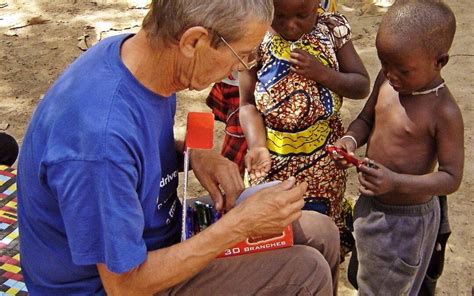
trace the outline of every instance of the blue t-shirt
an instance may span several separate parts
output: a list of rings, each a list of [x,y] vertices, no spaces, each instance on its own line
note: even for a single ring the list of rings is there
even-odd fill
[[[123,64],[120,55],[121,44],[132,35],[120,35],[104,40],[81,56],[68,68],[51,88],[37,107],[23,142],[19,160],[18,181],[18,208],[20,239],[21,264],[28,290],[35,295],[105,294],[96,266],[97,263],[104,263],[112,272],[121,273],[128,271],[144,262],[148,251],[165,247],[177,242],[180,234],[181,204],[177,198],[178,170],[173,130],[176,101],[175,95],[164,97],[154,94],[139,83]]]

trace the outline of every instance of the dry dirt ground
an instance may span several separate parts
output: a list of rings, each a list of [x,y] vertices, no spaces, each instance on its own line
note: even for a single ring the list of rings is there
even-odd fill
[[[0,0],[0,129],[12,134],[20,143],[35,106],[51,84],[69,63],[70,63],[88,47],[107,36],[124,32],[136,31],[145,12],[146,0],[99,0],[95,1],[77,0],[60,0],[56,1],[36,0],[25,1],[17,0]],[[466,163],[463,183],[459,191],[449,197],[449,210],[453,233],[448,243],[445,271],[439,282],[437,291],[439,295],[471,295],[474,283],[473,270],[474,231],[472,223],[473,217],[473,185],[474,167],[471,162],[474,151],[473,147],[474,105],[470,100],[473,96],[474,59],[473,26],[474,19],[473,4],[471,0],[446,0],[457,15],[458,29],[451,53],[451,60],[443,72],[447,84],[457,100],[463,112],[465,124]],[[339,8],[349,19],[352,25],[354,43],[372,77],[378,72],[379,65],[374,46],[375,33],[383,12],[360,2],[369,0],[340,0]],[[187,111],[207,111],[204,101],[208,90],[200,92],[180,92],[179,96],[176,134],[182,136],[184,132],[185,116]],[[346,100],[343,107],[343,116],[346,124],[357,115],[364,102],[353,102]],[[343,263],[339,288],[340,295],[356,295],[345,279],[345,265]],[[347,196],[353,198],[357,196],[355,176],[351,175]],[[216,125],[216,150],[222,137],[221,125]],[[199,195],[204,191],[193,181],[191,195]]]

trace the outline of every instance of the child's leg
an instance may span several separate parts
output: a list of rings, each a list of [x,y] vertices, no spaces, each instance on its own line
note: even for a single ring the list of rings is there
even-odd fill
[[[348,280],[356,290],[358,289],[357,278],[358,265],[357,248],[354,246],[352,250],[351,256],[348,265],[347,272],[347,276]]]
[[[411,206],[390,206],[379,203],[373,198],[361,196],[357,202],[355,209],[355,218],[354,227],[359,265],[357,276],[357,283],[359,287],[359,292],[363,295],[371,295],[379,293],[390,295],[417,295],[422,281],[425,275],[435,242],[440,218],[440,210],[437,196],[426,204]]]
[[[447,196],[439,196],[440,209],[441,213],[440,227],[431,259],[424,279],[418,296],[431,296],[435,295],[435,292],[438,278],[440,277],[444,269],[445,253],[447,241],[451,233],[451,229],[449,224],[448,213]]]

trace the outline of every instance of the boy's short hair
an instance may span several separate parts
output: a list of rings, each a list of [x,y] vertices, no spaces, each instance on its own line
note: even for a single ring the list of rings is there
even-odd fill
[[[380,25],[380,29],[392,34],[408,39],[412,42],[421,41],[421,44],[427,51],[436,55],[448,52],[452,44],[456,29],[456,21],[455,16],[451,9],[441,0],[397,0],[384,16]]]
[[[150,10],[144,19],[142,25],[147,33],[148,37],[154,40],[160,39],[168,42],[178,40],[181,34],[193,26],[202,26],[222,36],[229,42],[240,39],[245,33],[241,26],[247,20],[253,20],[260,21],[271,24],[273,17],[274,10],[273,5],[273,0],[228,0],[224,1],[208,0],[153,0],[150,7]],[[213,35],[212,45],[217,46],[219,39],[214,33]]]

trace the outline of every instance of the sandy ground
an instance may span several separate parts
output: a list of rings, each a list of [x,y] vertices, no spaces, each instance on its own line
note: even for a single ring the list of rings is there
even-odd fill
[[[92,1],[78,0],[40,1],[0,0],[0,130],[5,130],[12,135],[21,143],[26,128],[36,104],[62,70],[88,47],[106,36],[138,30],[142,16],[147,12],[144,8],[147,1],[137,0],[104,0]],[[453,233],[448,243],[445,271],[439,282],[437,293],[441,295],[471,295],[474,283],[473,271],[474,229],[470,221],[473,217],[473,183],[474,167],[470,161],[473,157],[473,144],[474,108],[473,103],[468,100],[473,98],[474,41],[472,24],[474,20],[471,0],[448,0],[457,17],[458,29],[451,53],[451,59],[443,74],[448,86],[460,105],[464,116],[465,128],[466,163],[463,183],[459,191],[449,197],[449,210]],[[379,66],[374,46],[375,33],[383,12],[359,2],[364,0],[341,0],[340,10],[348,17],[353,27],[353,35],[354,43],[373,79],[378,71]],[[203,102],[209,90],[199,92],[181,92],[179,95],[176,134],[181,137],[184,133],[185,115],[187,111],[208,111]],[[346,124],[355,117],[363,106],[363,102],[353,102],[346,100],[343,107],[343,116]],[[345,265],[343,263],[339,288],[339,295],[355,295],[355,292],[345,278]],[[355,175],[351,176],[347,195],[352,198],[357,196]],[[200,195],[204,191],[192,180],[191,195]],[[219,149],[222,125],[216,124],[216,149]]]

